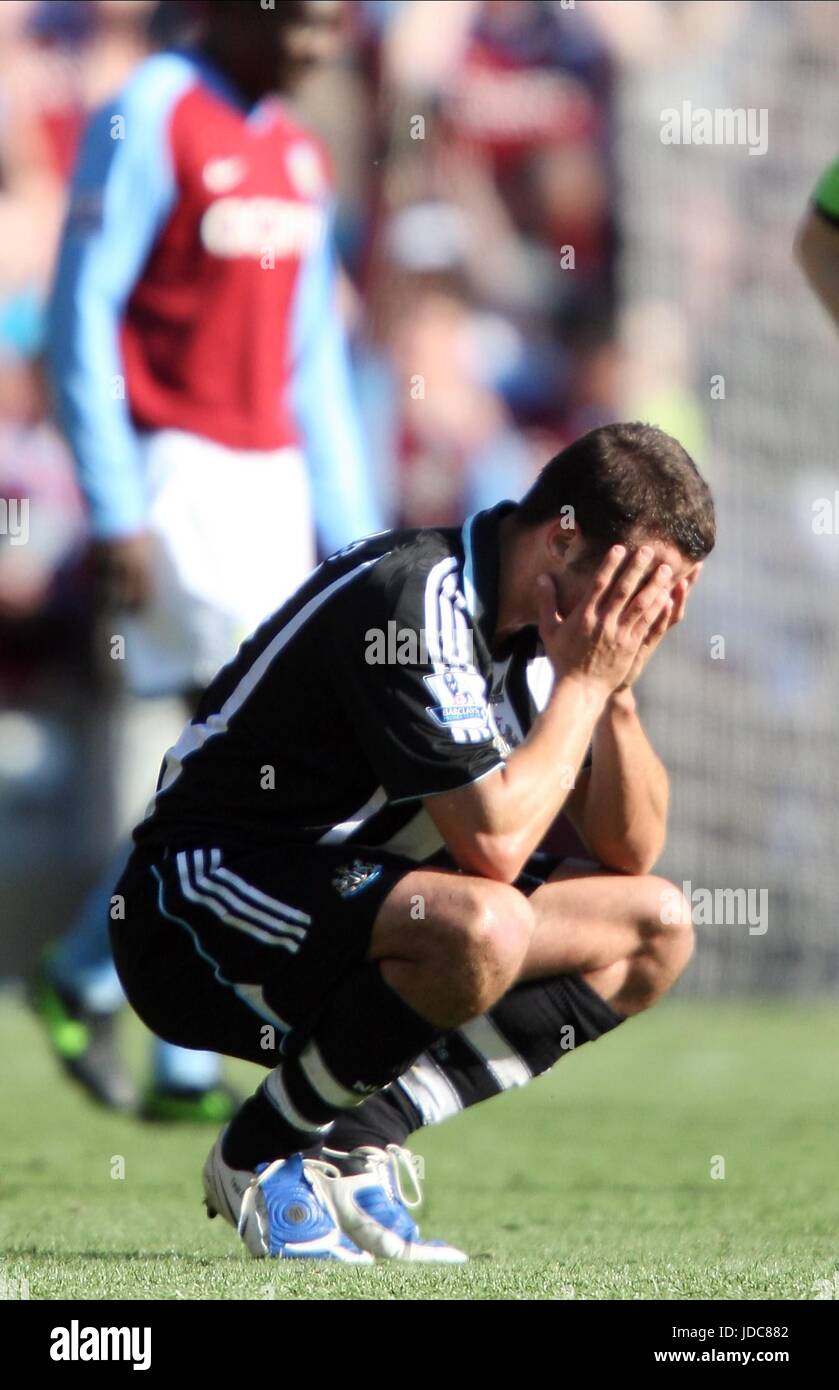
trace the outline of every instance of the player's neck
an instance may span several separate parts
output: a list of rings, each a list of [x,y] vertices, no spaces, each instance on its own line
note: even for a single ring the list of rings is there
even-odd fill
[[[263,83],[253,80],[252,75],[246,72],[237,70],[236,65],[230,63],[229,56],[213,35],[208,35],[198,44],[198,50],[202,57],[212,65],[223,79],[241,99],[246,107],[253,108],[270,96],[282,97],[285,93],[283,89],[285,84],[278,78],[277,82],[269,87]]]

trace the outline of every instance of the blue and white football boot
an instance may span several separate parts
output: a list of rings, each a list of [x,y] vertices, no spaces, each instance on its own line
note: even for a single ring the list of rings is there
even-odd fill
[[[320,1164],[334,1210],[343,1232],[359,1247],[379,1259],[424,1263],[460,1264],[469,1258],[464,1252],[441,1241],[423,1240],[412,1213],[423,1202],[420,1181],[421,1160],[407,1149],[389,1144],[386,1150],[364,1145],[345,1155],[325,1148],[323,1155],[324,1162]]]
[[[255,1173],[231,1168],[221,1156],[221,1135],[207,1157],[203,1172],[205,1203],[209,1217],[220,1213],[235,1229],[254,1258],[315,1259],[355,1264],[373,1264],[372,1255],[358,1248],[341,1229],[331,1199],[331,1182],[338,1171],[316,1160],[306,1160],[299,1154],[286,1159],[259,1165]]]

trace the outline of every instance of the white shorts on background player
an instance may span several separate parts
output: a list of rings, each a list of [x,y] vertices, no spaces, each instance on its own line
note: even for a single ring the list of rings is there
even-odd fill
[[[148,525],[152,543],[153,595],[142,612],[121,618],[125,644],[125,676],[129,689],[139,695],[175,694],[206,685],[236,651],[240,643],[297,588],[315,564],[314,526],[308,473],[302,452],[293,446],[273,451],[239,451],[178,430],[164,430],[145,436],[142,446],[149,502]]]

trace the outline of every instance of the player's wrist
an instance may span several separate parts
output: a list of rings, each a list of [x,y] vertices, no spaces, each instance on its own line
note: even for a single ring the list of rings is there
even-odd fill
[[[586,672],[578,671],[565,671],[557,674],[551,698],[555,702],[561,700],[564,695],[570,696],[598,714],[602,712],[608,701],[612,692],[608,683]]]
[[[606,703],[605,713],[619,717],[632,716],[637,712],[637,707],[633,687],[628,683],[615,688],[611,693]]]

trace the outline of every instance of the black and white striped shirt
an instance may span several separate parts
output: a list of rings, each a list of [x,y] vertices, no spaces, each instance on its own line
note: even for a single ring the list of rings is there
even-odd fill
[[[214,844],[247,847],[281,843],[376,845],[419,863],[442,849],[442,840],[422,804],[423,797],[454,790],[493,773],[525,734],[550,693],[552,674],[534,629],[524,629],[500,655],[491,651],[496,619],[500,522],[515,504],[504,503],[469,519],[463,528],[388,532],[354,543],[321,564],[285,605],[255,632],[209,686],[193,719],[164,759],[153,807],[134,835],[139,844],[175,848]]]

